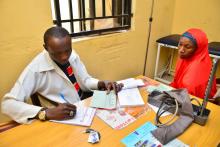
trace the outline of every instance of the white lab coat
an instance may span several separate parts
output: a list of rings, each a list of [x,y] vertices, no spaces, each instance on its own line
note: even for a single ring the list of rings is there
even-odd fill
[[[33,118],[39,112],[42,107],[31,105],[24,102],[31,97],[30,96],[36,92],[37,92],[48,99],[55,102],[63,103],[64,101],[60,96],[61,92],[64,95],[66,100],[70,103],[74,103],[80,100],[78,94],[73,85],[69,79],[50,57],[47,51],[44,50],[34,58],[30,64],[26,67],[13,87],[10,92],[5,95],[2,102],[2,112],[10,117],[17,122],[22,123],[29,123],[28,118]],[[87,72],[84,65],[80,60],[79,56],[73,51],[69,59],[70,64],[73,68],[75,77],[81,88],[84,91],[95,89],[97,89],[98,80],[91,77]]]

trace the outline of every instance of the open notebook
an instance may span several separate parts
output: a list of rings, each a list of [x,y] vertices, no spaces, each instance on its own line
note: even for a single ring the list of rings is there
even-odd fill
[[[100,91],[94,90],[94,95],[93,93],[92,99],[90,105],[90,107],[92,107],[106,109],[116,109],[116,95],[114,91],[110,91],[110,92],[108,95],[106,91]]]

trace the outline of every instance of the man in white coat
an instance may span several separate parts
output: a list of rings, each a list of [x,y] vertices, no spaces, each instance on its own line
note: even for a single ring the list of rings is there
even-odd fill
[[[100,81],[96,79],[91,77],[87,72],[85,67],[81,61],[79,57],[72,48],[71,38],[67,30],[61,27],[52,27],[47,30],[44,35],[44,45],[45,50],[38,54],[24,70],[9,93],[5,94],[2,103],[2,112],[9,116],[14,120],[19,123],[29,123],[32,119],[49,120],[57,120],[70,119],[74,117],[77,109],[74,103],[81,100],[83,96],[83,92],[92,90],[96,89],[103,90],[114,90],[117,92],[124,86],[115,82]],[[26,103],[26,101],[35,93],[39,94],[48,100],[57,104],[53,107],[46,107],[37,106]]]

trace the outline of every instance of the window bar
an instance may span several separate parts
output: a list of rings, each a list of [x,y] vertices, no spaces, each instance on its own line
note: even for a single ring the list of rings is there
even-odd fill
[[[78,4],[79,12],[79,18],[82,18],[82,4],[81,0],[78,0]],[[82,29],[83,27],[82,21],[79,21],[80,25],[80,31],[84,30]]]
[[[127,14],[123,14],[125,15],[120,15],[110,16],[100,17],[92,18],[94,17],[90,18],[87,18],[89,17],[82,19],[84,18],[72,19],[74,20],[69,19],[61,20],[61,22],[66,22],[75,21],[73,22],[81,21],[86,20],[84,21],[91,20],[97,19],[95,20],[102,19],[116,18],[125,17],[131,17]],[[54,21],[55,23],[58,21]],[[131,15],[132,17],[132,14]]]
[[[129,7],[129,1],[131,0],[125,0],[124,7],[125,7],[124,12],[124,13],[128,15],[128,17],[124,17],[124,21],[125,25],[131,25],[129,23],[129,19],[132,17],[130,15],[132,14],[128,11],[130,10]]]
[[[82,10],[82,18],[85,19],[85,0],[82,0],[82,8],[81,6]],[[86,31],[86,24],[84,19],[83,22],[83,30]]]
[[[69,9],[70,19],[73,20],[73,13],[72,4],[72,0],[69,0]],[[74,26],[73,21],[70,21],[70,28],[72,34],[74,31]]]
[[[116,15],[122,15],[122,0],[117,0],[116,3],[117,1],[116,6]],[[123,17],[122,16],[118,18],[117,17],[116,22],[121,25],[119,26],[122,26],[122,21]]]
[[[127,7],[128,0],[125,0],[124,3],[124,14],[128,14],[127,10],[128,12],[128,5]],[[127,20],[128,18],[127,17],[123,17],[124,21],[124,24],[127,25]]]
[[[95,0],[93,0],[93,7],[92,5],[93,16],[96,17],[96,4]]]
[[[90,14],[90,18],[94,18],[90,21],[90,30],[94,30],[94,22],[96,15],[96,9],[95,5],[96,7],[95,0],[90,0],[89,2]]]
[[[124,11],[125,5],[124,7],[125,1],[126,0],[122,0],[121,9],[121,15],[124,15]],[[122,16],[121,22],[121,26],[124,26],[124,18],[126,18]]]
[[[129,16],[127,18],[128,22],[127,26],[128,24],[130,27],[131,23],[131,0],[128,0],[128,14]]]
[[[105,0],[102,0],[102,16],[105,17],[106,15],[106,13],[105,10],[106,12],[105,7],[106,7]]]
[[[105,29],[98,30],[94,30],[81,32],[71,34],[71,37],[85,36],[86,35],[98,34],[114,31],[121,30],[125,30],[130,28],[130,26],[126,26],[128,25],[121,27],[117,27]]]
[[[112,0],[112,16],[116,15],[115,14],[115,0]]]
[[[56,22],[57,26],[62,26],[61,21],[60,8],[59,0],[54,0],[54,5],[56,18]]]

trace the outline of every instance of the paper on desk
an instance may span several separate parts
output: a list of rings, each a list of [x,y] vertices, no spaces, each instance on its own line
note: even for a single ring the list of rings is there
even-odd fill
[[[130,89],[126,89],[122,90],[119,92],[118,93],[118,100],[121,107],[132,106],[143,106],[144,104],[144,102],[138,88],[134,88]]]
[[[155,130],[157,127],[150,122],[148,122],[138,128],[133,132],[131,133],[120,141],[126,145],[126,146],[133,147],[156,147],[160,146],[167,147],[188,147],[188,145],[184,144],[184,143],[177,139],[175,139],[171,141],[165,145],[162,145],[151,133],[151,131]]]
[[[106,123],[112,127],[114,129],[121,129],[125,127],[136,120],[136,119],[127,113],[123,111],[114,110],[108,111],[110,110],[103,110],[99,109],[99,111],[98,109],[96,115]]]
[[[109,95],[108,93],[107,95],[106,91],[99,91],[95,90],[93,95],[92,98],[90,105],[92,107],[100,108],[109,109],[116,109],[116,95],[114,91],[110,91]]]
[[[78,109],[77,110],[76,116],[72,119],[59,121],[57,120],[50,120],[53,122],[68,124],[76,125],[85,126],[90,126],[91,124],[96,111],[96,109],[94,108],[86,107],[82,106]]]
[[[140,79],[129,78],[124,80],[118,81],[116,82],[119,83],[123,83],[124,87],[123,85],[122,91],[124,89],[134,88],[137,88],[139,86],[144,86],[145,85],[143,81]]]
[[[155,113],[157,113],[157,112],[159,108],[155,106],[148,103],[148,105],[152,108]],[[168,112],[164,112],[161,116],[166,116],[171,114],[173,113]]]
[[[150,85],[146,87],[146,90],[150,93],[155,90],[162,92],[165,91],[169,91],[173,89],[172,87],[165,85],[161,83],[160,84],[156,86]]]
[[[136,118],[140,117],[141,115],[147,112],[149,108],[148,105],[144,105],[144,106],[131,107],[127,107],[121,108],[119,109],[122,110],[126,112],[132,116]]]

